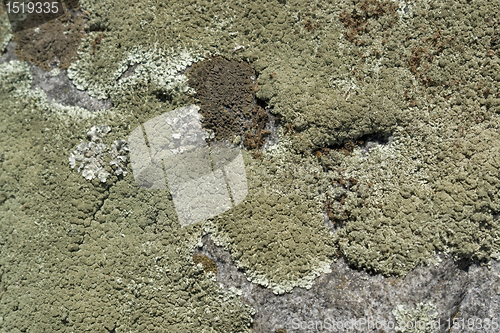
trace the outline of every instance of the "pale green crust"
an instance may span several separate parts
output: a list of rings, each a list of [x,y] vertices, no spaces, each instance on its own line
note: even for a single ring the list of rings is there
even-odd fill
[[[210,232],[216,243],[224,246],[230,250],[238,267],[245,269],[248,280],[270,288],[277,294],[289,292],[295,287],[310,288],[318,274],[331,272],[330,267],[336,253],[335,236],[325,227],[322,209],[324,194],[317,191],[321,187],[332,187],[313,175],[322,169],[314,158],[305,159],[291,152],[291,142],[286,139],[264,153],[260,160],[255,160],[247,153],[245,159],[249,188],[249,193],[244,201],[234,209],[213,219],[205,224],[205,232]]]
[[[28,65],[17,61],[0,64],[0,94],[1,108],[10,112],[1,112],[2,149],[0,153],[2,164],[0,176],[2,208],[0,212],[0,242],[5,245],[0,260],[1,285],[7,289],[1,300],[1,313],[8,314],[0,320],[0,329],[9,332],[25,329],[58,332],[70,327],[75,331],[94,330],[141,331],[160,326],[167,331],[180,332],[194,329],[209,332],[249,332],[254,310],[240,301],[237,290],[223,290],[212,275],[207,275],[192,261],[192,251],[201,241],[201,226],[180,228],[168,191],[149,191],[137,188],[131,176],[119,177],[113,174],[103,185],[97,178],[90,182],[69,166],[68,157],[73,146],[86,139],[86,133],[93,124],[105,122],[113,129],[106,137],[107,144],[120,137],[128,124],[139,125],[130,114],[107,111],[91,114],[80,109],[47,103],[45,94],[39,90],[31,90],[31,76]]]
[[[78,331],[84,324],[99,327],[110,318],[131,318],[120,327],[140,331],[149,325],[161,325],[171,331],[195,330],[248,332],[253,311],[218,286],[215,281],[192,262],[192,251],[208,232],[218,244],[225,246],[250,280],[282,294],[296,287],[310,287],[318,275],[328,271],[340,253],[355,267],[378,273],[404,275],[416,266],[432,262],[436,252],[448,252],[459,258],[485,263],[500,256],[499,194],[500,178],[500,50],[493,41],[499,29],[490,14],[500,12],[499,3],[486,1],[399,2],[398,20],[391,25],[389,17],[367,18],[370,30],[360,35],[365,44],[356,45],[347,39],[339,14],[353,11],[353,4],[344,2],[260,1],[243,3],[236,1],[173,1],[83,0],[80,5],[90,13],[90,34],[81,47],[80,60],[72,64],[68,73],[78,87],[99,98],[112,98],[114,109],[93,114],[81,109],[46,103],[42,91],[31,91],[28,67],[18,62],[0,65],[0,104],[2,121],[2,220],[0,236],[8,246],[2,261],[2,284],[20,285],[20,293],[40,284],[40,291],[19,301],[7,293],[0,304],[16,314],[3,319],[2,329],[35,322],[45,326],[48,314],[61,317]],[[246,200],[236,208],[206,222],[181,229],[168,191],[138,190],[130,171],[123,179],[114,175],[102,186],[98,180],[90,182],[69,167],[68,156],[93,125],[106,124],[112,127],[108,143],[128,136],[132,130],[149,119],[192,102],[182,70],[208,53],[251,62],[259,75],[257,97],[267,101],[271,109],[291,131],[280,133],[280,143],[256,158],[244,151],[249,190]],[[14,259],[23,246],[35,251],[48,250],[44,257],[61,258],[68,271],[58,273],[42,267],[43,257]],[[369,148],[357,146],[348,154],[337,150],[343,143],[375,133],[387,140]],[[346,215],[345,226],[329,230],[325,223],[324,203],[331,197],[333,214]],[[84,308],[105,310],[114,315],[97,317]],[[55,294],[61,300],[51,305],[42,300]],[[43,304],[43,312],[30,313],[34,304]],[[348,188],[338,181],[356,179]],[[312,154],[330,147],[329,154]],[[103,294],[111,294],[110,300],[103,301]],[[306,29],[308,19],[315,29]],[[54,294],[54,279],[60,284]]]

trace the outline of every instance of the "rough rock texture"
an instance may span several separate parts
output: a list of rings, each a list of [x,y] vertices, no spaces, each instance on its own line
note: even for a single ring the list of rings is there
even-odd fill
[[[368,329],[368,323],[362,325],[361,318],[372,321],[374,326],[377,321],[391,327],[402,327],[410,325],[397,321],[392,312],[398,306],[411,311],[418,303],[431,304],[438,311],[435,321],[439,320],[439,330],[425,330],[421,332],[449,332],[455,318],[457,322],[453,331],[461,332],[470,332],[474,330],[461,328],[461,319],[465,319],[466,327],[468,319],[476,320],[476,331],[478,331],[479,320],[499,318],[500,309],[498,275],[500,271],[500,263],[493,261],[491,269],[474,265],[467,267],[466,263],[454,262],[452,258],[440,255],[438,264],[422,267],[418,267],[402,279],[371,274],[353,269],[342,259],[333,264],[331,273],[320,275],[309,290],[294,288],[293,293],[276,296],[269,290],[250,283],[244,273],[236,268],[229,253],[222,248],[215,246],[210,237],[205,236],[201,247],[195,251],[214,259],[217,265],[217,280],[227,289],[236,288],[241,290],[241,296],[243,300],[254,307],[256,311],[253,326],[255,333],[274,332],[284,328],[288,332],[307,332],[336,331],[323,325],[336,322],[349,323],[352,319],[357,320],[358,326],[353,332],[383,331]],[[384,332],[395,332],[395,329],[385,329]],[[314,329],[307,328],[314,321]],[[315,329],[322,326],[323,330]]]
[[[90,111],[96,111],[106,109],[110,109],[112,105],[111,100],[99,100],[90,96],[87,91],[78,90],[71,82],[67,75],[67,70],[61,69],[57,69],[50,71],[45,71],[35,65],[31,65],[30,67],[33,77],[32,88],[40,87],[47,95],[47,101],[50,103],[54,101],[66,105],[82,107]]]
[[[473,266],[469,268],[468,273],[471,277],[468,285],[467,292],[460,306],[457,316],[457,322],[456,327],[458,332],[469,332],[495,330],[491,321],[489,324],[491,328],[486,327],[487,323],[486,319],[497,318],[497,322],[500,322],[500,263],[497,261],[492,261],[490,270],[481,267]]]

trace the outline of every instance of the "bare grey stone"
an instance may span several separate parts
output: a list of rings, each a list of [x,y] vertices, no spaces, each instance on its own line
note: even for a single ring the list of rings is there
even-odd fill
[[[31,64],[30,66],[33,77],[32,88],[40,87],[47,95],[47,99],[48,103],[57,102],[64,105],[73,106],[78,106],[86,109],[90,111],[95,111],[112,108],[112,104],[110,99],[102,100],[97,99],[90,96],[87,91],[78,90],[67,76],[67,70],[61,70],[55,69],[49,72],[44,71],[37,66]]]

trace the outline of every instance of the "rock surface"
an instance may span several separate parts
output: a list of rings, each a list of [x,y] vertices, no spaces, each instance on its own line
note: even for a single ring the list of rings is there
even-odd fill
[[[490,268],[456,262],[451,258],[441,255],[439,264],[416,268],[403,279],[370,274],[349,267],[343,258],[332,264],[332,273],[322,274],[314,283],[311,289],[295,288],[291,294],[275,295],[269,290],[248,282],[244,272],[238,270],[227,251],[216,246],[207,235],[203,241],[203,246],[197,249],[196,253],[204,254],[215,261],[217,265],[217,279],[226,289],[233,288],[242,289],[242,299],[256,309],[253,327],[255,333],[274,332],[284,328],[288,332],[321,332],[321,329],[308,329],[310,322],[314,322],[315,327],[322,327],[325,332],[336,330],[328,328],[328,317],[331,323],[340,322],[345,325],[354,319],[358,325],[354,332],[383,332],[376,329],[368,329],[370,320],[375,327],[377,322],[386,324],[385,332],[395,332],[391,327],[402,326],[396,320],[392,312],[399,304],[411,310],[417,303],[429,303],[435,306],[440,325],[440,330],[428,330],[424,332],[449,332],[455,318],[454,332],[474,332],[467,327],[467,319],[475,320],[475,331],[478,331],[480,320],[497,318],[499,321],[500,305],[499,279],[500,263],[493,261]],[[462,328],[461,319],[465,320],[465,329]],[[361,318],[367,319],[365,324]]]

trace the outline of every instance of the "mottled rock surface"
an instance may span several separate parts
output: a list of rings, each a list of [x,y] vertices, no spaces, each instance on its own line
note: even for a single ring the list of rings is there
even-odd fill
[[[440,327],[436,332],[449,332],[455,318],[456,322],[453,332],[473,332],[469,328],[462,329],[461,320],[472,319],[476,321],[476,332],[480,320],[496,318],[500,321],[500,285],[499,281],[500,265],[496,260],[492,262],[491,268],[456,261],[444,255],[439,256],[439,263],[430,266],[418,267],[403,278],[389,277],[363,272],[352,268],[342,259],[331,265],[332,273],[322,274],[314,283],[311,289],[295,288],[291,294],[275,295],[269,290],[248,282],[244,272],[237,269],[227,251],[217,246],[206,236],[201,247],[195,252],[204,254],[215,261],[217,265],[217,280],[227,288],[237,288],[242,290],[242,299],[256,309],[253,327],[255,333],[274,332],[282,328],[289,332],[318,332],[307,328],[311,321],[320,327],[318,323],[337,322],[347,323],[352,320],[357,320],[358,328],[353,332],[383,332],[379,330],[367,329],[368,323],[362,324],[361,318],[375,322],[400,325],[391,313],[399,304],[411,309],[418,303],[429,303],[434,305],[437,311]],[[323,326],[323,331],[336,331],[327,327]],[[387,328],[384,332],[396,332]]]

